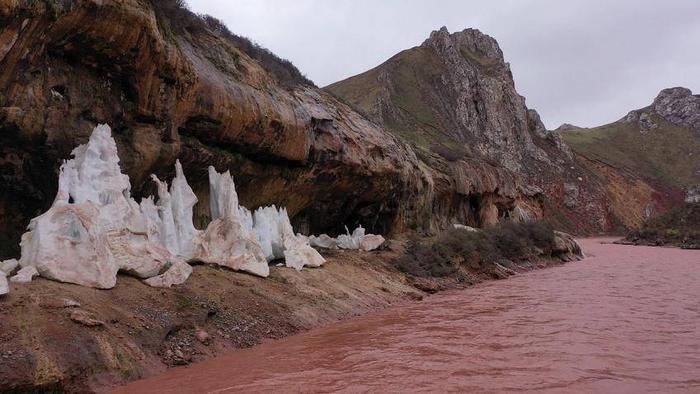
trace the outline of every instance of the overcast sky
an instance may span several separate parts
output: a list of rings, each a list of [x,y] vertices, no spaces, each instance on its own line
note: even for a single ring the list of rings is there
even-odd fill
[[[583,126],[594,126],[617,120],[630,110],[648,105],[663,87],[684,86],[700,93],[700,0],[566,0],[481,0],[475,1],[437,0],[188,0],[193,11],[212,15],[224,21],[234,33],[246,36],[292,62],[320,87],[373,68],[400,51],[421,44],[431,31],[446,25],[452,33],[471,26],[497,38],[512,69],[518,91],[527,98],[528,107],[538,110],[548,128],[555,128],[565,122]]]

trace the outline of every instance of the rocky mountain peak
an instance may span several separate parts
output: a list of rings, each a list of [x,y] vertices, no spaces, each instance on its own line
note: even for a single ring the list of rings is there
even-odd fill
[[[327,90],[342,98],[412,146],[429,169],[435,181],[434,192],[441,202],[438,208],[464,223],[492,223],[503,217],[522,217],[519,207],[535,216],[541,216],[545,210],[542,195],[556,196],[551,206],[559,206],[563,210],[577,208],[580,200],[590,202],[590,223],[605,223],[605,211],[597,209],[594,200],[601,198],[597,188],[578,184],[584,180],[573,161],[573,154],[558,133],[548,132],[536,111],[527,108],[524,98],[517,92],[510,68],[496,40],[476,29],[466,29],[452,34],[444,27],[435,31],[419,46],[402,51],[374,69],[328,86]],[[565,183],[576,190],[576,202],[565,206],[562,197],[566,191]]]
[[[692,94],[690,89],[679,87],[674,88],[665,89],[660,92],[653,104],[654,110],[660,115],[670,122],[676,124],[692,128],[700,131],[700,96]]]
[[[639,123],[642,131],[644,132],[658,128],[657,124],[653,118],[654,113],[667,121],[676,125],[690,128],[695,130],[700,131],[700,95],[694,95],[690,89],[682,87],[674,87],[661,90],[650,107],[643,109],[630,112],[623,120],[630,123]]]
[[[459,32],[451,33],[444,26],[440,29],[432,32],[429,37],[422,45],[432,47],[440,52],[448,49],[465,50],[478,57],[496,60],[504,63],[503,54],[497,41],[492,37],[483,33],[477,29],[469,28]]]
[[[581,130],[581,127],[568,123],[564,123],[554,130],[557,132],[561,132],[574,131]]]
[[[671,101],[676,100],[682,99],[692,95],[692,91],[690,89],[683,87],[671,87],[673,88],[668,88],[661,90],[654,101],[654,105],[655,104],[671,100]]]

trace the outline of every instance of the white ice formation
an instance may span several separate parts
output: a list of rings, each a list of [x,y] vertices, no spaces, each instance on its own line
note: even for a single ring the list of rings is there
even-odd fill
[[[239,206],[238,199],[233,179],[228,171],[222,174],[217,173],[214,168],[210,166],[209,171],[210,193],[210,208],[212,219],[204,233],[195,257],[198,261],[226,266],[232,269],[245,271],[266,278],[269,274],[269,267],[262,248],[251,228],[250,212],[246,209]]]
[[[21,241],[21,257],[18,263],[12,260],[0,263],[0,294],[7,281],[6,277],[16,269],[18,264],[22,268],[12,280],[29,281],[37,273],[45,278],[97,288],[112,288],[116,283],[117,272],[121,271],[140,278],[153,287],[168,287],[184,283],[193,271],[187,262],[196,261],[220,265],[264,277],[269,276],[269,262],[284,258],[286,266],[300,270],[303,266],[319,267],[326,261],[313,247],[374,250],[385,241],[380,235],[366,235],[363,227],[334,239],[325,235],[309,237],[294,233],[286,209],[273,206],[260,208],[253,213],[240,206],[233,179],[229,172],[218,173],[213,167],[209,168],[211,222],[204,231],[197,230],[193,224],[193,210],[197,197],[187,182],[180,163],[176,163],[176,175],[170,186],[153,175],[158,191],[157,203],[151,196],[138,203],[131,197],[131,187],[128,176],[121,172],[116,144],[107,125],[99,125],[94,130],[87,144],[79,146],[72,151],[73,158],[64,162],[60,170],[57,196],[49,210],[31,221]]]
[[[19,264],[18,260],[14,259],[11,259],[0,262],[0,272],[4,273],[6,276],[11,274],[18,268]]]
[[[351,234],[346,226],[346,234],[342,234],[335,238],[333,238],[325,234],[321,234],[320,236],[310,236],[309,239],[310,245],[315,247],[331,249],[338,249],[359,250],[370,251],[378,248],[386,241],[381,235],[369,234],[365,234],[365,230],[362,226],[358,226]]]
[[[63,163],[60,171],[58,192],[53,204],[47,212],[32,220],[21,241],[22,256],[20,262],[21,267],[34,266],[42,277],[98,288],[110,288],[115,285],[117,270],[122,270],[143,278],[156,275],[171,256],[148,229],[147,218],[140,205],[131,198],[129,177],[121,173],[116,144],[107,125],[99,125],[93,132],[87,144],[78,146],[72,153],[74,158]]]
[[[183,284],[189,277],[193,271],[192,267],[187,263],[181,260],[174,263],[162,274],[144,280],[144,282],[153,287],[168,288],[177,285]]]
[[[286,266],[300,270],[305,266],[318,267],[325,263],[325,259],[314,249],[310,246],[308,238],[302,234],[294,234],[288,214],[285,208],[276,209],[275,205],[257,209],[253,214],[253,229],[268,261],[284,258]]]
[[[0,297],[9,293],[9,286],[7,278],[5,273],[1,271],[0,272]]]
[[[456,229],[461,229],[470,232],[478,232],[479,230],[473,227],[467,226],[462,224],[456,223],[457,224],[453,224],[453,228]]]
[[[31,266],[27,266],[19,270],[14,276],[10,278],[10,282],[17,283],[27,283],[31,282],[34,277],[39,275],[39,274],[35,267]]]

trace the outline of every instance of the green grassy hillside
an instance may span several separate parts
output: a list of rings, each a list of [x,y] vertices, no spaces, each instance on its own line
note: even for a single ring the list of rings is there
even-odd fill
[[[700,132],[674,125],[655,115],[651,115],[658,128],[642,133],[637,124],[620,121],[596,128],[562,132],[562,137],[575,152],[591,160],[599,161],[611,166],[636,175],[654,183],[681,189],[700,182]]]

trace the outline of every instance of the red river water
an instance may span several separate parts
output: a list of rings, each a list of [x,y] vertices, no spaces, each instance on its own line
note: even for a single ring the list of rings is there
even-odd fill
[[[515,392],[700,393],[700,251],[602,244],[600,239],[586,239],[581,244],[590,257],[582,261],[519,275],[502,281],[487,282],[464,290],[439,294],[418,302],[338,323],[190,366],[172,369],[162,375],[133,383],[117,391],[125,393],[349,392]]]

